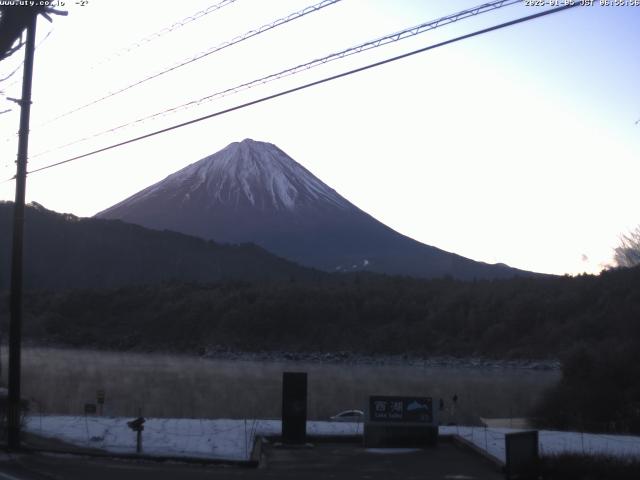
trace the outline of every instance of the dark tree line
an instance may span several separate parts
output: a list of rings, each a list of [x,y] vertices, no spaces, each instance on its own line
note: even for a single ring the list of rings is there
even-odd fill
[[[640,269],[618,269],[596,276],[558,277],[466,282],[447,279],[427,280],[364,274],[320,277],[314,280],[289,280],[267,283],[226,282],[203,285],[179,283],[100,290],[28,293],[25,302],[25,335],[40,343],[116,349],[159,350],[195,352],[215,344],[237,350],[318,351],[347,351],[367,354],[454,355],[462,356],[475,355],[498,358],[558,358],[580,345],[596,349],[610,344],[636,345],[640,335]],[[0,314],[6,325],[6,308]]]
[[[592,431],[626,433],[640,433],[640,386],[637,380],[640,376],[640,351],[637,340],[631,338],[626,341],[617,341],[603,342],[595,346],[580,345],[564,356],[561,382],[554,388],[548,391],[532,414],[538,426],[544,428],[566,429],[576,431]]]

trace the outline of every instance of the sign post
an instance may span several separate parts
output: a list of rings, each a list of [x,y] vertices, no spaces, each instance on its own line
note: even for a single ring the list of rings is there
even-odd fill
[[[141,434],[144,429],[145,418],[141,416],[131,421],[127,422],[127,426],[135,432],[136,432],[136,453],[140,454],[142,450],[142,438]]]
[[[429,397],[372,396],[370,396],[365,419],[364,432],[364,447],[398,447],[433,446],[437,445],[438,430],[436,412],[433,407],[433,399]]]
[[[96,391],[96,400],[99,407],[99,415],[103,416],[103,408],[105,400],[105,390],[100,389]]]

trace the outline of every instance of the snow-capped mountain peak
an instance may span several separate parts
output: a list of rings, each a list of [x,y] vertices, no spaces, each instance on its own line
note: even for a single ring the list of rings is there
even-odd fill
[[[261,210],[279,209],[292,210],[321,202],[326,205],[342,209],[352,208],[351,204],[273,144],[246,139],[241,142],[232,143],[222,150],[212,155],[192,164],[169,176],[164,180],[140,192],[129,200],[137,201],[162,195],[169,191],[182,197],[174,199],[179,201],[188,202],[196,198],[206,198],[209,208],[220,206],[235,208],[247,206]]]
[[[432,277],[451,275],[458,278],[494,278],[514,275],[515,271],[507,267],[482,264],[413,240],[398,233],[356,207],[273,144],[246,139],[231,144],[220,151],[188,166],[100,213],[97,217],[118,219],[161,230],[167,229],[216,241],[234,243],[253,242],[271,252],[304,265],[331,271],[346,271],[369,270],[388,273]]]

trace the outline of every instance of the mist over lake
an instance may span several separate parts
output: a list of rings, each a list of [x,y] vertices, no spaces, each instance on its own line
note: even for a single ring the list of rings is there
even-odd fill
[[[544,390],[556,384],[560,377],[560,371],[508,367],[500,368],[479,368],[454,366],[380,365],[273,361],[225,360],[176,355],[127,353],[45,348],[25,348],[23,352],[23,397],[32,400],[31,413],[82,414],[86,403],[96,403],[96,390],[105,390],[104,415],[122,416],[137,415],[139,407],[147,417],[221,418],[279,418],[281,411],[282,371],[308,371],[308,415],[310,419],[325,419],[342,410],[353,408],[363,409],[368,395],[421,395],[444,399],[446,409],[451,409],[453,396],[457,395],[457,409],[470,416],[495,417],[520,417],[525,415]]]

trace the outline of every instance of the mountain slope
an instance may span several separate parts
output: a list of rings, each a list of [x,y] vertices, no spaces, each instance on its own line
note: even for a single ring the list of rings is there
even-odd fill
[[[322,273],[301,267],[271,254],[254,245],[224,245],[174,232],[152,230],[118,221],[79,218],[72,215],[53,212],[33,203],[26,208],[25,231],[25,287],[43,289],[92,288],[119,287],[124,285],[153,284],[169,281],[212,282],[223,280],[241,280],[246,281],[308,279],[320,277]],[[8,288],[11,242],[13,203],[2,202],[0,209],[0,290]]]
[[[95,217],[118,219],[156,229],[167,229],[222,242],[253,242],[278,255],[304,265],[331,271],[367,270],[393,274],[405,274],[422,277],[438,277],[448,275],[463,279],[508,277],[518,274],[531,274],[501,265],[491,265],[471,260],[418,242],[396,232],[353,205],[274,145],[247,139],[231,144],[219,152],[190,165],[104,211]]]

